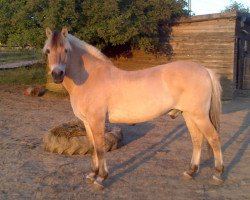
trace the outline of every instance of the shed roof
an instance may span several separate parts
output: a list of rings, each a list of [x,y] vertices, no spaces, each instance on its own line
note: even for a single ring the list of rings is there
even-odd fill
[[[238,12],[234,11],[236,12],[219,13],[203,15],[200,15],[188,17],[183,17],[176,23],[189,23],[193,22],[206,21],[222,19],[232,19],[232,20],[245,18],[245,21],[248,23],[250,23],[250,13],[246,13]]]

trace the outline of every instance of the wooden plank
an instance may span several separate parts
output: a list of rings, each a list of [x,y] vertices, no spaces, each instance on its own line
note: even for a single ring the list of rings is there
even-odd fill
[[[209,32],[214,30],[215,32],[220,31],[218,32],[223,31],[227,32],[227,31],[231,32],[232,31],[234,32],[236,30],[233,30],[235,27],[236,23],[237,22],[224,19],[220,19],[222,20],[214,21],[207,21],[201,22],[185,23],[183,24],[181,23],[177,25],[172,27],[172,30],[173,32],[182,30],[185,31],[204,31],[202,32],[207,31]]]
[[[9,63],[0,64],[0,69],[11,69],[16,68],[29,66],[35,64],[44,62],[41,60],[30,60],[28,61],[21,61]]]
[[[215,24],[217,25],[210,25],[206,24],[206,25],[199,24],[195,24],[187,26],[182,26],[174,27],[172,28],[172,32],[173,34],[180,33],[188,33],[192,32],[197,33],[205,32],[210,33],[218,33],[222,32],[229,33],[234,33],[235,23],[231,24],[229,25],[231,26],[226,26]],[[226,23],[228,22],[223,22]]]

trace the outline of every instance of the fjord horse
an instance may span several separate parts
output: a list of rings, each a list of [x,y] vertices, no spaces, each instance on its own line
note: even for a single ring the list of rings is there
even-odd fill
[[[106,115],[111,123],[136,123],[148,121],[161,115],[167,113],[173,116],[181,112],[191,135],[193,146],[193,152],[190,166],[188,170],[184,172],[184,175],[191,178],[193,174],[197,172],[199,168],[202,143],[204,136],[212,148],[215,160],[215,173],[212,178],[218,182],[221,182],[221,175],[223,171],[223,163],[220,140],[218,135],[220,111],[221,111],[221,87],[218,79],[212,71],[195,63],[186,61],[177,61],[167,64],[161,65],[146,69],[135,71],[126,71],[116,68],[107,57],[94,47],[68,33],[67,29],[63,28],[61,32],[52,32],[48,27],[46,30],[47,39],[43,50],[48,56],[48,64],[54,83],[62,83],[70,95],[70,100],[73,111],[76,116],[83,121],[87,131],[88,140],[92,147],[92,171],[86,177],[88,181],[93,182],[96,187],[103,188],[103,182],[108,176],[108,171],[104,154],[104,130]]]

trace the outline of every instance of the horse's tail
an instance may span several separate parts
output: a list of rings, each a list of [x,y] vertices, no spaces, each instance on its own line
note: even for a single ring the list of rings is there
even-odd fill
[[[219,81],[219,79],[213,71],[209,69],[207,69],[209,73],[211,78],[212,90],[211,101],[209,115],[211,121],[217,132],[219,132],[220,127],[220,123],[221,105],[221,94],[222,90],[221,85]]]
[[[221,107],[221,96],[222,90],[221,85],[219,81],[219,77],[212,71],[213,70],[207,69],[210,75],[212,87],[211,101],[210,106],[209,114],[210,120],[214,127],[217,132],[219,133],[220,125],[220,121]],[[211,146],[209,144],[207,145],[211,157],[212,151]]]

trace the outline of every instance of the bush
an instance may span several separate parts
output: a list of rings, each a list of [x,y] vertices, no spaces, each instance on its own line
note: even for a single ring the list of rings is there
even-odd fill
[[[148,51],[167,52],[167,46],[168,36],[171,29],[171,24],[173,20],[185,14],[184,8],[186,4],[184,0],[92,0],[77,0],[73,1],[61,0],[15,0],[11,1],[5,0],[0,0],[0,42],[4,44],[23,46],[29,45],[39,47],[43,45],[45,38],[44,30],[48,25],[52,28],[60,28],[65,25],[76,35],[82,39],[102,49],[108,48],[120,45],[128,45],[132,48],[139,48]]]

